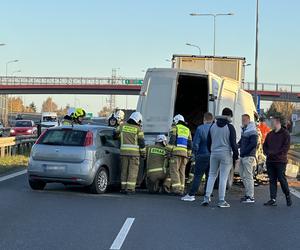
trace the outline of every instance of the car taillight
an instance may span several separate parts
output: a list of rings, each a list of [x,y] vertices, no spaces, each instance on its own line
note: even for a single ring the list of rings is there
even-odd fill
[[[36,141],[35,144],[40,144],[41,141],[47,131],[46,129],[45,131],[43,131]]]
[[[86,135],[84,145],[85,147],[90,146],[93,144],[93,133],[90,131],[88,131]]]

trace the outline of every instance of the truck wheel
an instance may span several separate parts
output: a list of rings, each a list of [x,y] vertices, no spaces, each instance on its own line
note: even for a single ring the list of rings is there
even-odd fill
[[[232,167],[231,169],[228,177],[226,189],[229,190],[230,190],[233,184],[234,180],[234,168]]]
[[[41,181],[37,181],[29,180],[29,184],[31,188],[31,189],[36,190],[43,190],[45,188],[46,184],[45,182]]]
[[[90,186],[90,192],[94,194],[101,194],[106,192],[108,187],[108,182],[109,182],[108,178],[108,174],[107,170],[103,167],[100,167],[97,172],[94,178],[94,180],[92,184]]]

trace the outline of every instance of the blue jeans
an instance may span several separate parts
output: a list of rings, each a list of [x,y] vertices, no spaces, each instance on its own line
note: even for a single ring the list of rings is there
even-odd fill
[[[209,155],[205,156],[203,156],[199,155],[201,156],[196,156],[196,160],[195,167],[194,177],[191,189],[189,192],[190,197],[191,196],[194,196],[198,191],[202,178],[204,174],[206,175],[206,179],[205,188],[206,190],[206,186],[208,178],[210,163],[210,157]]]

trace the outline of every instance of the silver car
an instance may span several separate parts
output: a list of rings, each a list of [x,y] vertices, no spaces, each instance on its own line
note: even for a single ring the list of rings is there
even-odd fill
[[[90,187],[91,193],[104,193],[107,189],[109,185],[120,185],[119,141],[113,139],[113,128],[102,126],[81,125],[79,126],[66,126],[51,128],[41,135],[32,149],[31,152],[28,170],[28,176],[29,184],[32,189],[39,190],[44,189],[47,183],[56,182],[67,184],[78,184]]]

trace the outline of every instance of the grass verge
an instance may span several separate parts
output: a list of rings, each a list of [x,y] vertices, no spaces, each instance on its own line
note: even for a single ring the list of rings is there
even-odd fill
[[[13,156],[0,158],[0,175],[1,175],[19,170],[21,170],[27,167],[29,158],[27,157],[29,156],[18,155],[17,156]]]

